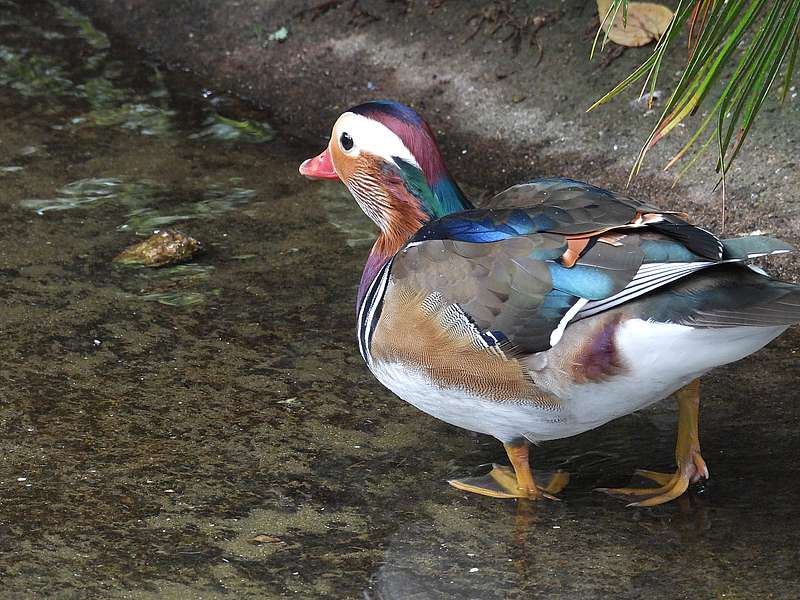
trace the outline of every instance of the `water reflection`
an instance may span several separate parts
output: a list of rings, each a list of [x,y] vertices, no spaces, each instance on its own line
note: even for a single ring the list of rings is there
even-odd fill
[[[444,527],[433,517],[403,527],[388,540],[383,562],[364,591],[364,597],[376,600],[426,600],[447,597],[492,599],[545,596],[559,598],[594,597],[636,597],[648,589],[663,589],[665,581],[646,582],[649,573],[657,579],[656,572],[663,571],[663,577],[680,576],[681,567],[703,558],[702,535],[710,529],[708,507],[701,501],[687,499],[680,501],[680,513],[660,516],[611,514],[600,504],[591,503],[583,507],[547,505],[525,501],[507,503],[505,510],[474,511],[464,507],[456,526]],[[671,554],[685,556],[666,568],[661,563],[665,549]],[[604,523],[605,518],[617,521],[613,528]],[[710,574],[705,584],[713,584],[714,576]],[[632,587],[629,583],[641,579]],[[694,550],[700,544],[700,553]]]

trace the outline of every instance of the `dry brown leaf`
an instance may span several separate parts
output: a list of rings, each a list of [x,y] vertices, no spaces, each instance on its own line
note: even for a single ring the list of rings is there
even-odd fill
[[[282,543],[282,539],[264,534],[259,534],[250,539],[250,543]]]
[[[618,44],[629,47],[639,47],[659,39],[666,31],[674,15],[669,8],[658,4],[642,2],[629,2],[627,10],[627,23],[623,26],[623,12],[621,8],[612,24],[610,15],[606,18],[611,7],[613,0],[597,0],[598,12],[603,28],[608,34],[609,39]]]

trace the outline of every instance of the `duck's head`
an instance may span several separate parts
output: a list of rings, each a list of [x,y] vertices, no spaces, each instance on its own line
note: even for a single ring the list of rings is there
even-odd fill
[[[328,147],[316,157],[304,161],[300,166],[300,173],[310,178],[341,180],[348,188],[364,212],[380,227],[382,235],[379,239],[387,251],[395,250],[429,220],[472,207],[447,171],[430,127],[415,111],[404,105],[390,101],[372,101],[354,107],[343,113],[335,123]]]

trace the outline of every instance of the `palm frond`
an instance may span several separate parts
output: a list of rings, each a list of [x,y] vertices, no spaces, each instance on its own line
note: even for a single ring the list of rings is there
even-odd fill
[[[705,153],[713,139],[717,144],[716,170],[724,177],[729,165],[738,155],[756,117],[777,81],[781,81],[783,101],[792,82],[800,46],[800,0],[678,0],[670,26],[658,42],[652,54],[625,79],[591,106],[591,110],[607,102],[645,76],[643,91],[654,92],[665,57],[673,51],[683,31],[688,29],[688,57],[686,66],[668,99],[656,124],[639,153],[631,171],[631,177],[638,173],[649,150],[704,105],[712,103],[707,116],[700,122],[695,132],[664,168],[669,169],[688,153],[705,136],[706,140],[699,144],[698,154]],[[608,14],[627,11],[628,0],[614,0]],[[713,121],[715,128],[708,131]]]

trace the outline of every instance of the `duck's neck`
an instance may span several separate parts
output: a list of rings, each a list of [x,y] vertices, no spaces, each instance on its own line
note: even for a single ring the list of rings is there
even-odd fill
[[[368,288],[380,270],[429,219],[421,213],[403,221],[393,221],[390,227],[383,228],[372,248],[364,268],[359,286],[356,307],[357,312],[360,307]]]
[[[382,183],[383,193],[379,211],[374,212],[365,207],[366,211],[380,227],[381,232],[372,249],[365,266],[359,287],[357,305],[358,310],[370,285],[383,265],[395,255],[418,230],[431,220],[453,213],[473,208],[457,185],[443,168],[438,179],[430,184],[419,168],[396,158],[398,170],[383,171]],[[354,196],[359,194],[354,189]]]
[[[448,214],[473,208],[473,206],[450,175],[443,163],[439,160],[436,175],[427,177],[420,168],[400,159],[394,159],[398,170],[398,179],[408,193],[412,195],[425,211],[434,218],[439,218]]]

